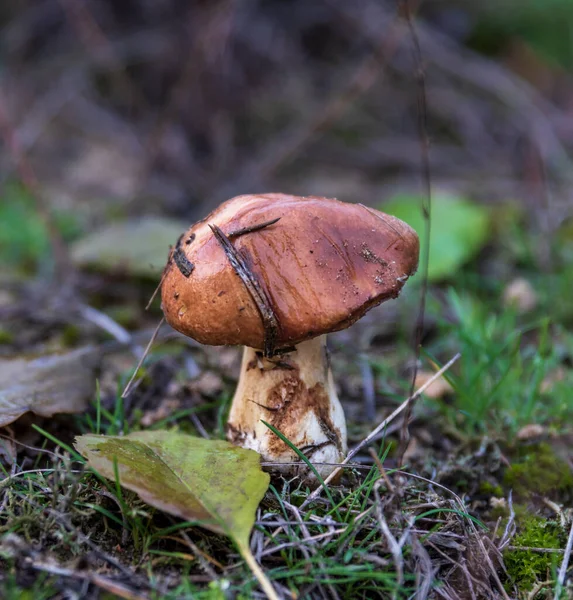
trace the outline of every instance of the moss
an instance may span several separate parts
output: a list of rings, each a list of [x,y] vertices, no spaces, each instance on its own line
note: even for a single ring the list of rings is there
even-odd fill
[[[513,490],[516,495],[527,497],[534,493],[545,496],[556,497],[561,500],[573,497],[573,474],[567,462],[555,455],[550,445],[545,443],[538,444],[521,448],[517,460],[506,471],[504,475],[504,485]]]
[[[503,489],[501,485],[492,483],[488,481],[481,481],[479,488],[479,492],[484,495],[498,497],[503,497],[504,495]]]
[[[63,330],[62,329],[61,339],[63,346],[67,348],[76,346],[79,341],[81,336],[80,328],[72,324],[65,326]]]
[[[128,328],[133,327],[137,324],[137,320],[139,316],[138,308],[132,305],[128,304],[126,305],[115,305],[107,308],[106,313],[115,321],[122,326]]]
[[[0,344],[10,344],[14,341],[14,337],[12,333],[9,331],[5,329],[0,327]]]
[[[537,582],[550,580],[554,571],[559,565],[561,554],[557,553],[543,553],[525,549],[523,550],[509,550],[504,553],[504,560],[507,571],[511,579],[511,585],[515,585],[522,592],[530,590]],[[556,523],[539,517],[530,517],[523,522],[520,532],[512,540],[512,546],[521,546],[525,548],[536,548],[557,549],[562,548],[562,531]]]

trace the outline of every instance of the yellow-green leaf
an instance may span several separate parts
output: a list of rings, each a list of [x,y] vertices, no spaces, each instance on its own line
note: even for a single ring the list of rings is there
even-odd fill
[[[176,432],[166,431],[145,431],[122,436],[83,435],[76,438],[75,448],[85,457],[93,468],[106,477],[114,479],[114,460],[116,461],[121,485],[138,493],[145,502],[169,513],[200,524],[213,531],[226,534],[240,544],[247,543],[254,522],[256,509],[268,486],[269,476],[260,469],[260,457],[256,452],[236,447],[225,441],[199,438]]]
[[[101,475],[115,480],[116,470],[121,485],[138,493],[141,498],[149,504],[167,512],[192,521],[218,533],[224,533],[232,539],[270,600],[280,599],[249,549],[249,536],[255,520],[256,509],[269,484],[269,475],[261,471],[259,455],[254,451],[236,447],[224,441],[198,438],[181,433],[168,431],[147,431],[121,436],[82,435],[76,438],[75,447]]]

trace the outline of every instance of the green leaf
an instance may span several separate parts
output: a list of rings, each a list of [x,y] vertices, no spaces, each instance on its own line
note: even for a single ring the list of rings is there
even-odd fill
[[[51,260],[50,254],[51,250],[49,235],[46,224],[39,213],[33,199],[22,186],[15,184],[9,184],[5,188],[0,199],[0,262],[6,263],[15,271],[33,272],[38,268]],[[71,240],[79,234],[80,228],[79,223],[72,213],[55,212],[51,211],[51,217],[54,225],[64,240]]]
[[[75,264],[81,267],[87,267],[107,272],[121,273],[141,277],[158,278],[167,260],[170,246],[175,244],[178,238],[187,227],[184,223],[175,220],[156,217],[147,217],[142,219],[109,225],[83,238],[72,246],[72,257]]]
[[[225,441],[203,439],[176,432],[164,431],[137,432],[124,436],[101,436],[89,434],[77,437],[75,445],[77,449],[99,473],[114,480],[113,460],[117,459],[121,485],[138,493],[144,501],[164,511],[191,521],[197,521],[203,526],[218,533],[223,533],[240,542],[247,542],[255,517],[255,511],[268,486],[269,476],[260,469],[260,457],[256,452],[236,447]]]
[[[570,34],[573,23],[573,2],[569,0],[507,0],[499,3],[483,3],[483,9],[479,13],[472,36],[472,46],[480,50],[501,55],[511,43],[514,49],[521,54],[522,59],[528,58],[531,62],[530,54],[532,49],[543,65],[535,64],[537,70],[543,66],[549,69],[554,67],[569,69],[573,66],[573,50],[570,38]],[[516,39],[526,43],[529,53],[524,54],[524,50],[515,44]]]
[[[488,211],[484,207],[470,202],[463,198],[445,195],[435,195],[432,199],[431,220],[430,255],[428,276],[430,281],[437,281],[454,276],[463,264],[476,255],[488,240],[491,232]],[[425,229],[421,199],[418,195],[395,195],[391,200],[379,207],[385,212],[401,219],[413,227],[420,236],[422,256],[420,258],[420,265],[424,265]]]
[[[76,438],[75,447],[98,473],[114,480],[116,469],[121,485],[136,492],[145,502],[166,512],[194,522],[217,533],[223,533],[233,540],[269,598],[279,598],[249,550],[249,536],[255,520],[255,512],[269,484],[269,475],[261,471],[259,455],[254,451],[236,447],[225,441],[198,438],[181,433],[163,430],[132,433],[124,437],[87,434]]]

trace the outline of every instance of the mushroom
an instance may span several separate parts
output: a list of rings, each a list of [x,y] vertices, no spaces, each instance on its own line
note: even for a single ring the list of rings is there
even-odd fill
[[[227,201],[181,236],[171,253],[162,278],[162,307],[167,321],[174,329],[207,345],[245,345],[240,376],[227,423],[227,438],[234,444],[258,451],[266,462],[289,463],[299,461],[298,455],[263,422],[272,425],[313,462],[322,477],[328,475],[347,453],[347,437],[344,413],[335,389],[326,346],[326,333],[348,328],[371,308],[398,295],[406,280],[417,270],[419,243],[416,233],[404,222],[366,206],[318,197],[299,197],[281,194],[241,195]],[[303,473],[299,468],[281,464],[280,469],[284,474]]]

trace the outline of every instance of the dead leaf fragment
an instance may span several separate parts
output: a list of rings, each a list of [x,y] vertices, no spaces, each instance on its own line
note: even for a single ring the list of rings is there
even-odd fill
[[[29,411],[46,418],[58,413],[77,413],[86,410],[89,404],[89,400],[94,391],[95,370],[99,362],[98,352],[92,347],[87,347],[64,353],[58,353],[40,356],[10,359],[0,359],[0,427],[10,424]]]
[[[189,388],[194,391],[195,391],[204,396],[209,397],[213,397],[218,395],[223,390],[224,386],[222,378],[216,373],[212,371],[205,371],[199,375],[196,379],[189,383]]]
[[[521,441],[525,441],[534,439],[538,438],[542,436],[547,432],[547,428],[540,424],[533,423],[524,426],[518,431],[517,435],[517,439]]]
[[[181,404],[180,400],[173,398],[167,398],[162,401],[156,409],[146,412],[141,419],[141,423],[144,427],[148,427],[158,422],[167,418],[180,408]]]
[[[514,307],[521,313],[525,313],[534,309],[537,304],[537,295],[531,283],[527,280],[523,278],[517,278],[510,282],[504,290],[503,299],[505,305]]]
[[[439,399],[449,394],[453,393],[453,388],[444,377],[440,377],[428,386],[424,393],[428,398]],[[419,371],[416,376],[415,387],[417,390],[435,375],[435,373],[431,371]]]
[[[491,508],[494,509],[500,508],[501,509],[506,509],[507,507],[507,502],[505,498],[501,497],[501,498],[493,496],[490,499],[489,503]]]

